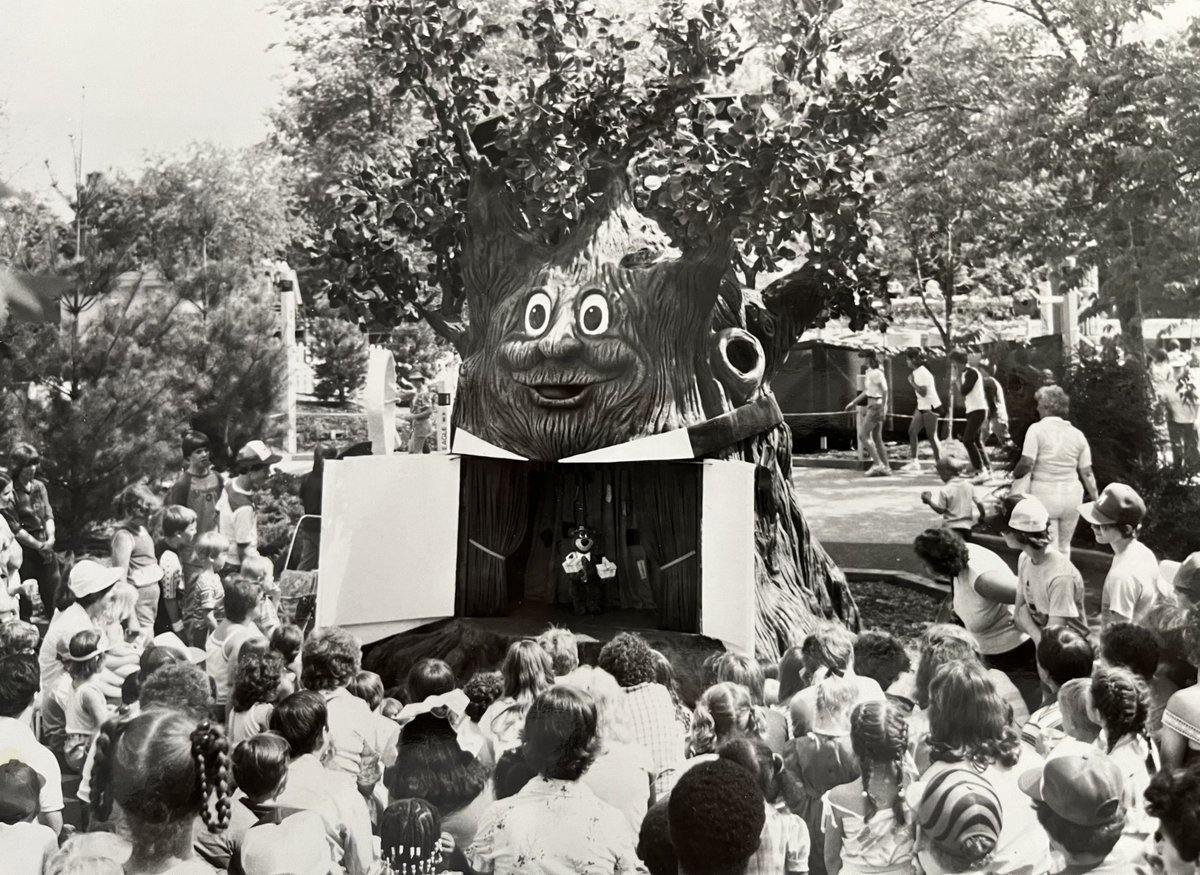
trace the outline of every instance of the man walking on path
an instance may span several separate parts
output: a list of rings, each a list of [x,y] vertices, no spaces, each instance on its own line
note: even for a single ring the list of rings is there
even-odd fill
[[[1126,484],[1112,483],[1104,488],[1096,501],[1083,504],[1079,509],[1080,515],[1091,524],[1096,541],[1111,547],[1115,556],[1104,583],[1101,601],[1101,619],[1104,626],[1119,622],[1141,623],[1146,614],[1159,598],[1162,586],[1157,559],[1151,550],[1137,539],[1137,531],[1146,514],[1145,504],[1137,492]]]
[[[907,355],[911,370],[908,380],[917,395],[917,405],[911,420],[909,430],[911,461],[904,467],[904,471],[919,472],[921,468],[918,458],[920,434],[924,431],[930,443],[935,463],[940,459],[941,455],[938,434],[938,409],[941,405],[933,376],[925,365],[925,353],[920,350],[912,350]]]
[[[858,430],[859,446],[864,449],[873,461],[865,476],[890,476],[891,471],[882,437],[882,430],[887,408],[888,383],[875,351],[867,350],[860,354],[867,364],[864,374],[864,389],[845,407],[846,411],[853,410],[856,405],[865,401],[865,408]]]
[[[966,422],[963,440],[977,477],[976,482],[985,482],[991,475],[990,463],[984,449],[982,437],[988,411],[988,407],[983,376],[975,365],[979,357],[975,356],[973,363],[964,352],[956,351],[950,357],[952,364],[961,368],[960,389],[965,404]]]

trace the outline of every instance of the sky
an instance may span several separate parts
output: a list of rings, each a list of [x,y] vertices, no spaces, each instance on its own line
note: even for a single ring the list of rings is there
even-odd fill
[[[285,49],[268,49],[285,35],[283,21],[265,11],[264,0],[0,0],[0,182],[56,200],[44,162],[63,188],[70,190],[74,171],[69,135],[82,133],[84,171],[115,168],[135,174],[147,153],[181,152],[190,142],[208,140],[223,146],[240,147],[262,141],[268,130],[267,114],[279,96],[288,59]],[[1163,22],[1150,22],[1144,34],[1151,37],[1182,26],[1187,14],[1196,12],[1196,0],[1178,0],[1164,12]]]
[[[268,130],[267,113],[279,96],[288,56],[284,49],[267,50],[285,34],[282,20],[265,12],[261,0],[0,0],[0,182],[52,197],[45,160],[64,189],[71,189],[74,171],[70,135],[83,131],[84,171],[116,168],[135,174],[147,153],[178,152],[192,142],[207,140],[234,148],[262,141]]]

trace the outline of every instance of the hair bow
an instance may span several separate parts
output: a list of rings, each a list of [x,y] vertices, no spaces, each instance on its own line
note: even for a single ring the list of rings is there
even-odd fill
[[[477,758],[483,744],[483,739],[477,735],[467,731],[466,709],[470,703],[469,697],[460,689],[455,689],[447,693],[429,696],[421,702],[404,706],[395,720],[403,726],[416,717],[427,713],[445,719],[454,729],[459,748]]]

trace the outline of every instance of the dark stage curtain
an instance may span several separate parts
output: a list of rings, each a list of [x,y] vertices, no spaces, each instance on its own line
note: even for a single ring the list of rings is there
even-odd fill
[[[505,614],[508,604],[507,559],[521,544],[527,534],[529,493],[528,470],[525,463],[464,456],[462,460],[460,488],[459,560],[456,593],[456,615],[461,616],[484,616]]]
[[[701,470],[699,465],[652,464],[636,471],[637,485],[634,510],[641,524],[639,528],[652,567],[651,583],[662,629],[692,632],[699,632],[699,590],[700,572],[699,515]]]

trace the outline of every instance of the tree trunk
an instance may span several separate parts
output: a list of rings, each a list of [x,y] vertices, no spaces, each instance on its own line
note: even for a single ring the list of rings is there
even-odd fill
[[[844,577],[810,532],[791,486],[791,436],[772,398],[768,378],[821,302],[802,299],[804,289],[784,287],[765,304],[732,281],[730,246],[720,238],[698,251],[681,253],[658,226],[635,208],[624,175],[616,175],[598,205],[569,238],[553,247],[522,232],[514,207],[499,186],[480,175],[473,181],[463,262],[470,323],[463,343],[463,360],[454,415],[456,426],[501,448],[534,460],[555,460],[647,436],[699,426],[740,412],[774,410],[775,419],[743,415],[724,443],[710,441],[697,455],[753,463],[756,467],[755,509],[758,656],[772,659],[801,638],[819,618],[839,618],[856,628],[859,616]]]

